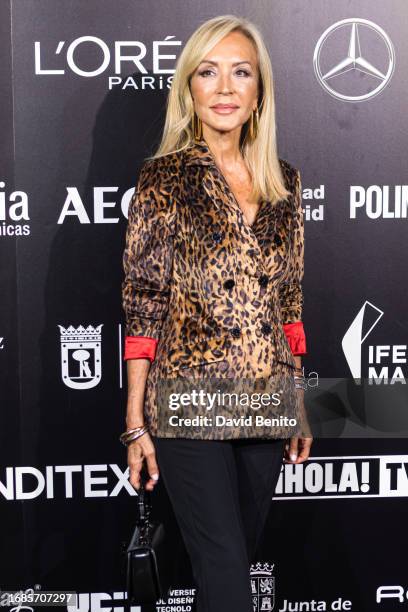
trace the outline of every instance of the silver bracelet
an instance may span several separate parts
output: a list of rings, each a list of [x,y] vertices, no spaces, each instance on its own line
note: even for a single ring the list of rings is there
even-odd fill
[[[295,388],[298,388],[304,390],[302,391],[306,391],[307,389],[306,383],[305,385],[301,384],[295,383]]]
[[[305,392],[307,389],[307,383],[304,376],[295,375],[294,377],[295,383],[295,387],[303,389]]]
[[[129,429],[121,434],[119,438],[123,445],[128,446],[129,443],[135,440],[141,436],[149,431],[148,425],[145,425],[140,427]]]

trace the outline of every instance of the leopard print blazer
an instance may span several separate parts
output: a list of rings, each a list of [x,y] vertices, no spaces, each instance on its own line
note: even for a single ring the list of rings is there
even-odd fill
[[[289,437],[290,430],[267,426],[256,428],[252,424],[236,423],[207,428],[202,425],[168,427],[168,406],[159,392],[160,383],[177,378],[198,380],[231,378],[235,381],[263,379],[282,373],[293,376],[294,359],[283,328],[283,324],[301,321],[303,301],[302,282],[304,267],[304,225],[301,197],[300,172],[284,159],[279,159],[286,185],[292,195],[274,205],[263,199],[253,224],[249,225],[205,141],[201,139],[182,151],[144,162],[140,173],[138,183],[130,202],[123,262],[125,275],[122,285],[122,298],[126,321],[126,336],[144,336],[158,339],[156,356],[150,367],[145,389],[144,416],[152,434],[161,437],[189,437],[199,439],[223,439],[245,437]]]

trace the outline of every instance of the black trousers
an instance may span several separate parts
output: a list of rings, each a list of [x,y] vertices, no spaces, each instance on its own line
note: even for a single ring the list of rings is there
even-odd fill
[[[269,439],[206,440],[162,438],[153,437],[160,474],[168,493],[190,560],[197,588],[196,612],[252,612],[249,570],[258,546],[282,465],[285,439]]]

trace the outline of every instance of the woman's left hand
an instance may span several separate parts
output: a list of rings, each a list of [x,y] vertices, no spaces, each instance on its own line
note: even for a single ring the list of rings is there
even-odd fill
[[[285,445],[284,460],[288,463],[298,464],[303,462],[309,458],[310,450],[313,441],[313,437],[292,437]]]

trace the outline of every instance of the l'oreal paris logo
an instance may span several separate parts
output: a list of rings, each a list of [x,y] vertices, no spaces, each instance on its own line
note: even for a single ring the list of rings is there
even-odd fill
[[[159,75],[173,75],[177,58],[176,51],[181,48],[182,40],[176,40],[174,35],[166,36],[164,40],[146,43],[136,40],[115,41],[109,44],[99,37],[88,35],[77,38],[69,42],[61,40],[56,42],[55,46],[50,43],[44,44],[40,41],[34,41],[34,58],[35,74],[41,77],[51,77],[65,74],[70,72],[80,77],[88,78],[97,77],[107,72],[111,74],[108,78],[109,90],[118,87],[125,89],[131,88],[137,91],[171,88],[172,76],[163,78]]]

